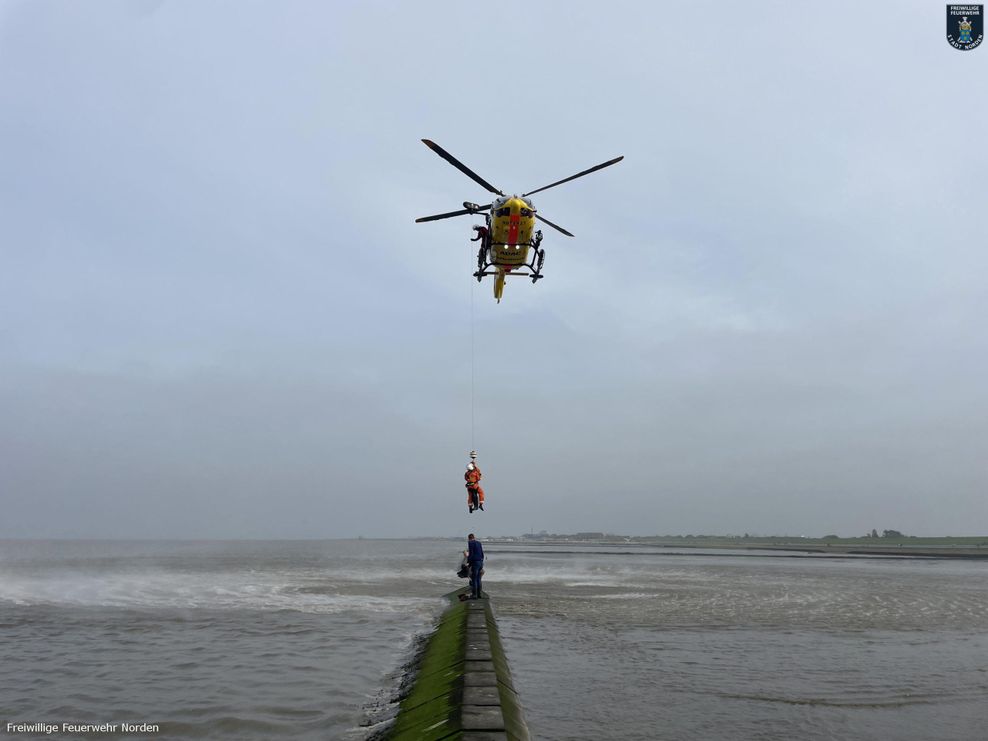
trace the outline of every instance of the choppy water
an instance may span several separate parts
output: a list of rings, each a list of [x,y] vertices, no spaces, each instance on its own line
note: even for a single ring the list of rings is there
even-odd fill
[[[360,739],[396,686],[398,667],[408,658],[413,636],[427,629],[443,607],[441,595],[458,584],[449,571],[460,544],[374,541],[168,543],[73,542],[0,542],[0,722],[129,721],[159,723],[161,731],[155,738],[271,739],[275,738]]]
[[[502,553],[489,569],[502,636],[530,725],[541,739],[812,739],[896,741],[973,741],[988,738],[988,562],[854,558],[787,557],[777,554],[709,555],[632,550],[626,555],[601,556],[599,548],[552,553],[518,549]],[[504,583],[495,585],[493,574],[503,575]]]
[[[988,562],[732,555],[638,548],[539,548],[489,544],[485,588],[493,597],[505,646],[531,729],[540,739],[942,739],[964,741],[988,737]],[[0,722],[143,721],[160,724],[159,738],[260,738],[363,739],[370,724],[388,717],[388,703],[415,636],[427,630],[442,608],[441,594],[463,584],[453,573],[462,543],[439,541],[223,542],[219,543],[0,542]]]

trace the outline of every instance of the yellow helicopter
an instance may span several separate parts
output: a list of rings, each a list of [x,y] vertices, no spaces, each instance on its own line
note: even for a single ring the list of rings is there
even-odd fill
[[[543,233],[535,228],[535,220],[542,221],[570,238],[573,234],[538,214],[529,196],[597,171],[621,161],[623,155],[558,181],[521,195],[508,196],[487,182],[433,141],[423,138],[424,143],[441,157],[490,192],[500,197],[484,206],[464,201],[462,210],[417,218],[416,223],[439,220],[467,214],[485,214],[486,226],[473,226],[478,235],[471,241],[479,241],[478,270],[473,275],[480,282],[484,276],[494,275],[494,297],[500,303],[506,276],[530,277],[533,283],[544,277],[541,272],[545,258],[545,250],[540,248]]]

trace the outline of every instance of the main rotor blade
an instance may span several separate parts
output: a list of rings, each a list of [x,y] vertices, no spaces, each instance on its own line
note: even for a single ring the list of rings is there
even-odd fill
[[[554,228],[565,235],[570,237],[574,237],[574,235],[568,231],[541,216],[536,213],[535,218],[545,223]]]
[[[473,213],[477,213],[472,209],[462,209],[457,211],[433,215],[419,218],[415,220],[416,223],[429,222]]]
[[[486,189],[490,192],[499,195],[503,197],[504,193],[490,184],[475,173],[437,144],[432,141],[427,139],[422,139],[423,143],[452,165]]]
[[[617,163],[624,159],[622,155],[616,158],[595,166],[569,177],[532,191],[525,193],[522,197],[528,196],[562,184],[602,169]]]

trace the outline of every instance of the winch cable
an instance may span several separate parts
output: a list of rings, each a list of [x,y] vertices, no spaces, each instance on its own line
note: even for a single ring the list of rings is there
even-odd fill
[[[475,439],[475,330],[474,307],[474,296],[475,290],[474,281],[471,281],[470,296],[470,338],[471,356],[470,395],[471,417],[471,451],[476,450]]]

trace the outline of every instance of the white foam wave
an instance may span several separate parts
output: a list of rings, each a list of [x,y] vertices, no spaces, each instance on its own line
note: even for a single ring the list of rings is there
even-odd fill
[[[588,595],[589,598],[594,599],[625,600],[640,599],[651,599],[657,596],[654,594],[635,592],[626,592],[622,593],[616,593],[604,594]]]
[[[195,608],[274,610],[291,610],[310,613],[331,613],[354,612],[361,613],[400,612],[418,609],[430,609],[436,598],[344,593],[327,588],[313,591],[276,580],[249,580],[251,574],[235,575],[181,575],[165,573],[146,574],[112,574],[97,576],[48,576],[44,578],[6,578],[0,581],[0,600],[19,605],[56,605],[131,608]]]
[[[490,582],[497,581],[521,584],[557,584],[569,586],[611,587],[632,584],[640,579],[640,572],[615,570],[605,572],[574,569],[538,569],[513,567],[499,568],[497,564],[486,564],[487,578]]]

